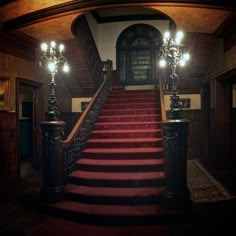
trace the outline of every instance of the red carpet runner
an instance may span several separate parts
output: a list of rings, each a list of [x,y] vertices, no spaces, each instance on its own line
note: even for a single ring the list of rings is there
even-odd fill
[[[51,205],[54,215],[82,223],[100,225],[124,225],[128,226],[143,225],[157,225],[161,223],[166,211],[163,202],[163,197],[165,189],[165,180],[162,141],[160,126],[160,111],[159,96],[156,91],[148,90],[141,91],[113,91],[107,100],[102,109],[94,130],[91,134],[86,147],[82,152],[81,158],[76,162],[76,170],[71,173],[69,177],[69,183],[65,187],[65,201]]]

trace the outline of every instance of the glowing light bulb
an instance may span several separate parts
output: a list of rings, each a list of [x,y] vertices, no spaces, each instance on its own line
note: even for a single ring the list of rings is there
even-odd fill
[[[182,59],[179,61],[180,66],[183,67],[186,65],[186,61]]]
[[[52,48],[55,48],[56,46],[56,42],[55,41],[51,41],[51,44],[50,44]]]
[[[68,64],[66,62],[63,67],[63,71],[66,73],[69,72],[70,69]]]
[[[46,52],[48,48],[48,45],[46,43],[42,43],[41,46],[41,50],[44,52]]]
[[[165,32],[164,36],[164,40],[168,40],[170,37],[170,32],[168,31],[166,32]]]
[[[164,67],[166,66],[166,60],[162,59],[159,61],[159,66],[163,68]]]
[[[65,48],[63,44],[60,44],[59,46],[59,50],[60,52],[64,51],[64,47]]]
[[[55,73],[56,71],[56,64],[52,62],[51,62],[48,64],[48,68],[51,73]]]
[[[183,56],[184,60],[188,61],[190,58],[190,57],[189,53],[185,53]]]
[[[175,44],[180,44],[180,43],[182,40],[184,36],[183,32],[182,31],[178,31],[180,32],[177,32],[175,42],[177,43]]]

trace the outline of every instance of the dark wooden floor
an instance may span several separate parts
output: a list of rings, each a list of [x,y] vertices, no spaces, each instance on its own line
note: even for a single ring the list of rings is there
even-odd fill
[[[217,182],[196,162],[192,161],[188,163],[188,183],[194,202],[192,210],[187,217],[184,217],[175,222],[171,222],[168,226],[169,230],[171,236],[180,235],[218,235],[219,232],[222,235],[236,235],[236,227],[234,226],[236,223],[236,201],[234,197],[230,196],[228,192],[221,194],[225,191],[221,185]],[[2,200],[0,204],[0,235],[3,236],[15,235],[20,236],[25,236],[30,234],[30,232],[47,219],[46,215],[41,212],[39,205],[40,173],[31,168],[30,162],[23,162],[21,170],[21,183],[18,193]]]
[[[20,182],[17,191],[13,194],[9,194],[2,199],[0,205],[0,235],[3,236],[13,235],[17,235],[21,236],[26,235],[47,218],[48,217],[39,211],[39,200],[40,178],[40,173],[32,168],[30,161],[23,161],[21,164],[20,178]]]

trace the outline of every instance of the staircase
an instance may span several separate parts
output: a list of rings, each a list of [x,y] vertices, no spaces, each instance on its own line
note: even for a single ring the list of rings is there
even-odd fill
[[[65,187],[65,197],[64,201],[49,205],[55,215],[70,219],[84,223],[104,225],[126,225],[155,224],[160,223],[166,214],[166,209],[163,203],[163,197],[165,190],[165,178],[162,140],[160,126],[160,109],[159,96],[158,92],[153,90],[127,91],[116,90],[112,92],[103,107],[85,148],[82,152],[81,158],[76,163],[76,169],[68,176],[68,183]]]

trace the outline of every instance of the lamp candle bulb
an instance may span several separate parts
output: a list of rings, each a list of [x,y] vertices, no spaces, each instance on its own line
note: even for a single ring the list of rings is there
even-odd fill
[[[183,32],[182,31],[178,31],[176,35],[176,39],[175,40],[176,44],[180,44],[184,36]]]
[[[168,30],[166,33],[165,31],[164,38],[165,41],[169,39],[170,37],[170,32]]]
[[[65,47],[63,46],[65,45],[61,44],[59,46],[59,52],[63,52]]]
[[[46,43],[42,43],[41,46],[41,48],[42,52],[46,52],[48,48],[48,45]]]
[[[183,57],[187,62],[190,58],[190,57],[189,53],[185,53],[183,56]]]
[[[56,45],[55,41],[51,41],[51,44],[50,44],[53,49],[54,47],[55,49]]]
[[[160,68],[161,66],[162,68],[166,66],[166,60],[162,59],[159,61]]]
[[[68,64],[66,62],[63,67],[63,71],[66,73],[69,72],[70,69]]]

